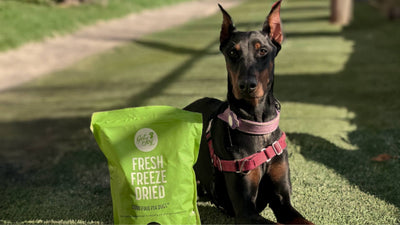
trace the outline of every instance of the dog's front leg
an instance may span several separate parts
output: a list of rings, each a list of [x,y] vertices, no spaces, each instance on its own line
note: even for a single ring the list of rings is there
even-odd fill
[[[274,161],[270,166],[268,170],[268,174],[271,180],[273,188],[273,192],[271,197],[270,206],[274,213],[276,217],[278,222],[284,224],[314,224],[306,219],[291,205],[290,197],[291,191],[291,186],[289,168],[287,150],[280,157],[279,159]]]
[[[256,209],[256,201],[261,174],[260,167],[255,169],[245,174],[241,173],[233,173],[229,172],[224,174],[226,185],[227,191],[233,207],[235,215],[235,220],[236,224],[275,224],[274,222],[270,221],[259,215]]]

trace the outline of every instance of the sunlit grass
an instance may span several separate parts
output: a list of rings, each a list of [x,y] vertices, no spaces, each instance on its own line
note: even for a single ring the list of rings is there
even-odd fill
[[[309,219],[317,224],[398,224],[400,216],[400,191],[396,186],[396,181],[400,180],[400,166],[398,157],[400,153],[400,127],[399,68],[398,22],[389,23],[376,11],[364,3],[356,3],[355,20],[351,26],[345,29],[328,24],[329,0],[310,1],[284,1],[281,11],[287,38],[276,60],[275,96],[282,102],[281,127],[288,135],[293,188],[293,204]],[[112,213],[106,160],[102,155],[89,131],[89,119],[92,112],[118,108],[148,105],[168,105],[182,107],[199,98],[206,96],[224,99],[226,95],[226,71],[223,57],[218,51],[218,39],[221,16],[216,15],[209,18],[191,22],[181,27],[148,36],[103,54],[86,59],[69,68],[46,76],[19,87],[0,93],[0,130],[2,158],[0,194],[3,198],[0,218],[6,221],[18,222],[29,221],[99,221],[103,223],[112,223]],[[260,0],[254,0],[229,11],[240,30],[260,29],[270,5]],[[200,202],[199,207],[203,223],[233,223],[232,219],[222,214],[208,202]],[[394,158],[384,162],[375,162],[370,159],[383,153],[391,154]],[[262,214],[271,219],[275,218],[267,208]]]
[[[28,42],[42,40],[45,38],[70,32],[75,30],[85,25],[92,24],[97,21],[120,17],[131,12],[138,12],[144,9],[152,8],[184,1],[186,0],[136,0],[132,1],[114,0],[109,0],[83,4],[79,6],[67,7],[63,7],[55,5],[29,3],[29,1],[24,1],[2,0],[0,3],[0,51],[14,48]]]

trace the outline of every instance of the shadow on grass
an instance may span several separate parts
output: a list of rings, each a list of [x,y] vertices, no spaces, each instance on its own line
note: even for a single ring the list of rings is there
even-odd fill
[[[398,30],[394,31],[391,23],[375,17],[377,13],[365,5],[355,4],[370,14],[371,18],[361,16],[356,9],[355,22],[350,26],[345,28],[339,35],[354,43],[352,53],[345,66],[339,73],[314,74],[300,73],[288,75],[278,76],[275,85],[275,95],[282,101],[293,103],[303,103],[317,105],[334,106],[340,108],[344,108],[355,115],[350,121],[357,129],[347,134],[349,144],[355,146],[357,150],[350,150],[339,147],[328,140],[317,135],[312,135],[304,133],[288,133],[288,137],[291,142],[300,147],[300,153],[308,160],[322,164],[347,180],[349,184],[364,192],[398,208],[400,207],[400,191],[395,186],[394,182],[400,180],[400,165],[399,161],[400,149],[399,135],[400,131],[400,106],[398,100],[400,93],[398,87],[400,83],[399,70],[400,55],[395,51],[400,51],[392,35],[400,35]],[[376,162],[371,159],[382,154],[388,154],[394,158],[381,162]],[[308,33],[299,34],[288,34],[287,38],[302,38],[309,37]],[[356,199],[364,206],[373,208],[374,203],[364,202],[364,199]],[[313,33],[313,35],[323,38],[332,36],[322,33]],[[321,186],[326,185],[321,180]],[[320,123],[316,119],[313,123]]]
[[[95,144],[94,139],[86,127],[91,121],[87,118],[74,118],[72,119],[44,119],[26,122],[1,123],[0,136],[9,138],[1,140],[1,150],[8,150],[0,155],[0,194],[2,198],[0,206],[0,220],[15,222],[29,221],[64,220],[75,220],[98,221],[106,223],[112,223],[112,208],[107,206],[111,205],[108,171],[106,160]],[[15,135],[11,139],[7,133]]]
[[[278,98],[285,101],[317,104],[331,106],[344,107],[355,114],[355,118],[351,122],[356,125],[357,129],[349,134],[349,140],[351,144],[357,146],[358,150],[350,151],[340,148],[325,139],[307,134],[292,133],[287,135],[290,139],[301,147],[301,154],[307,159],[321,163],[334,170],[345,178],[352,184],[357,186],[362,190],[400,208],[400,191],[393,187],[393,181],[400,180],[400,166],[398,158],[383,162],[374,162],[370,159],[378,155],[386,153],[398,157],[400,153],[400,143],[398,139],[400,132],[400,105],[397,99],[400,94],[398,86],[400,82],[399,69],[400,55],[396,52],[400,51],[393,36],[400,35],[398,30],[393,30],[393,23],[388,22],[369,6],[364,3],[356,3],[354,23],[348,27],[341,33],[346,39],[354,41],[353,52],[343,70],[335,74],[318,74],[314,75],[304,74],[287,75],[278,77],[276,87]],[[305,35],[296,35],[297,38]]]
[[[231,217],[225,214],[220,210],[218,209],[208,201],[205,198],[204,200],[200,198],[199,200],[198,198],[198,208],[202,224],[234,224],[234,218]]]
[[[164,44],[166,43],[143,41],[135,41],[135,43],[149,47],[154,48],[161,49],[166,51],[175,53],[180,54],[189,54],[190,58],[185,61],[179,66],[167,74],[161,79],[156,82],[148,88],[135,95],[128,99],[127,103],[129,107],[133,107],[142,106],[147,100],[160,95],[168,86],[172,84],[180,78],[200,60],[210,54],[218,54],[216,53],[210,53],[215,45],[219,42],[219,40],[215,40],[211,42],[201,50],[180,47]]]
[[[340,148],[328,141],[322,138],[307,134],[295,133],[288,133],[288,136],[292,143],[301,146],[301,154],[306,158],[322,164],[333,169],[339,174],[345,178],[351,183],[360,188],[363,192],[371,194],[400,208],[400,196],[395,188],[393,188],[393,182],[399,179],[398,171],[400,171],[398,160],[392,160],[385,162],[374,162],[370,159],[384,152],[393,155],[398,153],[399,142],[396,140],[400,133],[399,129],[392,129],[381,132],[372,133],[369,131],[356,131],[351,133],[349,138],[353,143],[359,147],[359,150],[349,150]]]
[[[15,222],[15,221],[78,220],[91,221],[111,224],[113,220],[108,168],[105,159],[88,128],[90,123],[90,118],[86,117],[73,118],[45,119],[18,122],[0,123],[0,142],[1,146],[0,159],[0,195],[3,196],[0,206],[0,220]],[[176,81],[195,65],[198,60],[211,54],[216,54],[213,48],[219,40],[215,40],[202,49],[193,49],[178,47],[157,42],[141,41],[134,41],[138,44],[180,54],[186,54],[190,57],[169,73],[165,74],[163,78],[138,94],[127,100],[127,104],[122,107],[142,106],[149,99],[162,94],[163,90]],[[210,213],[214,207],[202,206],[199,211]],[[16,88],[16,92],[36,91],[41,92],[45,90],[20,89]],[[222,214],[217,210],[218,219]],[[57,88],[51,92],[61,91]]]

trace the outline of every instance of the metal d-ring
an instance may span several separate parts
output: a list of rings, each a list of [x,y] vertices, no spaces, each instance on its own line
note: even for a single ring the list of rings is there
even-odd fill
[[[221,161],[219,157],[217,157],[219,169],[221,171],[223,171],[222,165]]]
[[[249,161],[249,159],[245,159],[242,161],[237,161],[242,163],[239,163],[240,165],[239,171],[236,171],[236,173],[241,173],[244,174],[242,173],[246,174],[246,172],[243,172],[243,168],[245,163],[248,161]]]

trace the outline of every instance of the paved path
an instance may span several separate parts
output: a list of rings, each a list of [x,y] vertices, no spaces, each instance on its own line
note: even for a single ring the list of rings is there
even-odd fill
[[[5,52],[0,54],[0,92],[54,71],[67,67],[86,57],[93,55],[131,41],[149,33],[162,30],[183,24],[190,20],[207,16],[212,14],[218,11],[217,1],[213,0],[196,0],[152,10],[146,10],[140,13],[135,14],[131,14],[123,18],[98,23],[92,26],[86,27],[72,34],[64,36],[47,39],[42,42],[26,44],[16,49]],[[219,0],[225,8],[229,8],[243,2],[243,0]]]

